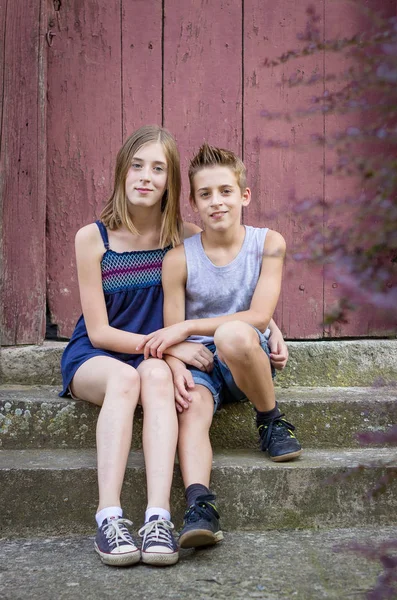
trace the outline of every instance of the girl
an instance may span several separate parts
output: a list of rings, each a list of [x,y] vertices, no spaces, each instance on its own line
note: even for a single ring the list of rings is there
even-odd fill
[[[99,499],[95,548],[104,563],[117,566],[134,564],[140,560],[151,565],[170,565],[178,561],[178,549],[172,534],[173,526],[170,515],[170,495],[178,431],[172,376],[166,361],[153,358],[144,361],[142,351],[135,350],[147,334],[163,327],[163,296],[161,284],[161,263],[168,250],[200,230],[194,224],[182,223],[179,205],[181,182],[179,155],[174,138],[162,127],[146,126],[139,129],[128,138],[117,155],[113,193],[97,221],[77,231],[75,246],[82,314],[62,358],[63,395],[69,395],[101,406],[97,427],[97,451]],[[143,538],[141,552],[127,529],[131,522],[123,517],[120,496],[131,442],[133,418],[138,401],[142,406],[144,417],[143,438],[148,500],[144,526],[138,532]],[[212,355],[204,345],[184,342],[167,349],[167,353],[203,370],[212,370]],[[280,331],[274,328],[274,347],[280,347]]]

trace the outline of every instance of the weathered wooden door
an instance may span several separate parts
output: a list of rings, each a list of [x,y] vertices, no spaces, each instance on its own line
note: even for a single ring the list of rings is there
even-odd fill
[[[3,343],[40,342],[43,338],[45,299],[52,323],[57,325],[60,336],[69,337],[80,312],[74,258],[74,236],[78,228],[96,218],[110,193],[116,153],[129,132],[146,123],[163,124],[176,136],[181,152],[184,183],[182,203],[184,217],[191,220],[186,173],[189,159],[203,140],[237,151],[245,161],[254,198],[244,215],[245,223],[273,227],[284,235],[291,250],[302,239],[307,223],[292,214],[290,193],[293,188],[298,196],[332,195],[337,184],[321,169],[330,157],[307,144],[310,134],[344,125],[322,116],[292,123],[264,120],[261,110],[293,111],[306,105],[310,96],[324,89],[325,75],[338,67],[333,56],[317,55],[276,70],[263,67],[265,57],[272,58],[295,46],[297,33],[305,28],[307,0],[243,0],[150,0],[46,0],[25,2],[23,12],[18,3],[4,0],[0,4],[0,16],[5,34],[5,49],[15,46],[12,73],[2,70],[3,89],[27,85],[30,92],[24,94],[34,118],[27,120],[36,130],[36,141],[26,146],[20,114],[12,116],[18,124],[18,139],[11,130],[1,140],[9,161],[26,160],[27,168],[19,167],[17,180],[10,176],[3,191],[7,200],[3,210],[3,247],[6,240],[4,276],[6,295]],[[383,334],[384,328],[371,316],[358,311],[343,328],[323,329],[322,317],[337,295],[332,281],[325,281],[321,268],[293,261],[290,254],[287,260],[283,290],[276,316],[286,336],[296,339]],[[362,17],[359,7],[347,1],[319,0],[315,7],[322,16],[322,36],[346,35],[357,29]],[[317,89],[301,87],[289,89],[282,81],[293,70],[321,75]],[[286,139],[290,148],[266,149],[264,139]],[[396,0],[382,0],[386,10],[395,15]],[[21,183],[28,181],[34,187],[34,203]],[[16,110],[4,101],[3,118]],[[15,242],[14,231],[30,244]],[[29,45],[16,43],[16,38],[29,40]],[[17,271],[12,273],[11,264],[19,264]]]

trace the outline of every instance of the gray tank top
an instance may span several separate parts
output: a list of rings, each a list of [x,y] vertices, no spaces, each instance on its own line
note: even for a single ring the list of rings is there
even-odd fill
[[[202,243],[200,233],[188,238],[184,242],[187,270],[185,312],[187,320],[221,316],[238,312],[248,310],[260,275],[263,255],[264,244],[268,228],[257,228],[250,226],[245,226],[245,238],[240,251],[232,262],[224,266],[217,266],[212,263],[205,253]],[[188,340],[208,344],[213,342],[213,337],[193,335]]]

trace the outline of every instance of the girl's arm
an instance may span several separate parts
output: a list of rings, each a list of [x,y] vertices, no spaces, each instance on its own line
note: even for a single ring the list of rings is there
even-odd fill
[[[145,339],[144,335],[127,332],[110,326],[109,324],[102,284],[101,262],[104,252],[103,242],[96,224],[91,224],[78,231],[75,242],[77,267],[81,304],[89,338],[94,347],[112,351],[133,354],[142,354],[143,350],[136,347]],[[192,344],[188,342],[182,342],[166,349],[165,353],[176,357],[202,370],[211,370],[213,359],[211,352],[204,346],[200,344]]]
[[[102,284],[101,262],[104,252],[103,242],[97,226],[93,223],[84,227],[77,232],[75,240],[76,260],[81,304],[89,338],[94,347],[114,351],[134,354],[143,353],[136,350],[137,345],[143,340],[145,336],[116,329],[109,324]]]

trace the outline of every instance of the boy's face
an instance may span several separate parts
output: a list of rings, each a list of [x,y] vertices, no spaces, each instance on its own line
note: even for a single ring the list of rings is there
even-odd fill
[[[194,196],[191,200],[193,208],[200,216],[205,229],[214,229],[218,231],[222,231],[228,229],[237,223],[241,223],[242,208],[250,203],[251,194],[248,187],[242,192],[238,184],[236,176],[232,170],[228,167],[220,166],[215,166],[202,169],[196,173],[193,179],[194,190],[195,190]]]

